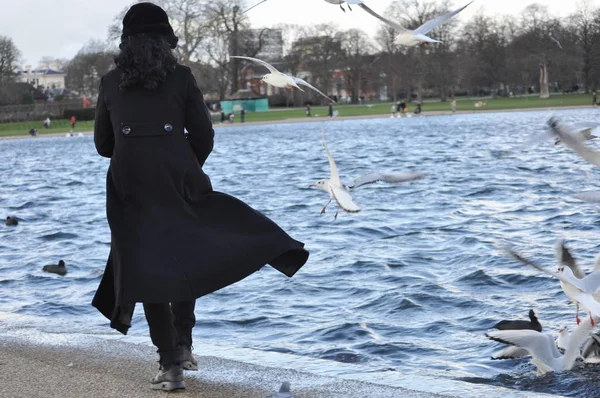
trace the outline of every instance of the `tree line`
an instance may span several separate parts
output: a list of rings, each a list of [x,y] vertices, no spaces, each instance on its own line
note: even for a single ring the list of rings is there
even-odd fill
[[[395,30],[381,23],[375,36],[370,37],[360,29],[341,30],[334,23],[309,26],[277,25],[272,28],[281,32],[281,55],[271,61],[279,70],[302,77],[326,93],[345,90],[353,103],[369,92],[372,99],[379,99],[383,93],[389,100],[412,99],[421,100],[425,97],[438,97],[445,100],[455,95],[485,95],[498,96],[521,95],[534,92],[545,98],[555,91],[595,90],[600,82],[600,10],[583,0],[574,14],[562,19],[550,15],[546,6],[537,3],[527,6],[517,15],[498,17],[479,12],[469,20],[454,18],[429,34],[443,43],[413,47],[399,47],[394,44]],[[158,0],[158,4],[166,10],[179,37],[179,45],[175,51],[181,63],[191,67],[206,94],[221,100],[247,85],[247,62],[236,59],[229,59],[229,55],[260,56],[264,51],[270,29],[252,29],[250,16],[242,13],[250,2],[242,0]],[[92,98],[96,95],[100,77],[112,68],[125,8],[115,19],[108,31],[108,40],[88,42],[66,66],[66,86],[72,91]],[[383,12],[387,17],[409,28],[413,28],[449,10],[447,4],[433,0],[396,0]],[[11,67],[19,58],[19,52],[9,38],[0,37],[0,89],[10,79]],[[321,101],[310,93],[285,93],[287,102],[299,105],[308,100],[315,102]],[[262,67],[255,67],[257,73],[261,73]]]

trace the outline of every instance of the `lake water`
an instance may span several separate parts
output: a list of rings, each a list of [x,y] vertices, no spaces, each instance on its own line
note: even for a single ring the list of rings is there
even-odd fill
[[[530,308],[537,308],[546,331],[554,333],[563,325],[575,327],[575,312],[556,281],[538,274],[502,256],[495,247],[499,240],[514,242],[519,250],[548,266],[554,266],[553,244],[563,236],[584,268],[591,268],[599,248],[600,207],[570,198],[570,194],[595,188],[600,179],[600,171],[552,140],[536,147],[519,147],[534,133],[543,131],[549,111],[482,114],[231,127],[217,130],[215,149],[205,165],[215,189],[236,196],[273,219],[295,238],[306,243],[312,257],[292,280],[267,267],[239,283],[198,300],[195,340],[355,364],[367,371],[392,369],[404,374],[419,374],[573,396],[600,396],[600,381],[593,366],[538,378],[530,361],[490,361],[490,355],[500,347],[483,336],[486,330],[500,319],[525,318]],[[109,161],[96,154],[91,136],[0,141],[0,216],[12,215],[21,219],[19,227],[0,226],[0,312],[40,317],[35,327],[61,333],[108,333],[107,321],[89,305],[108,256],[110,237],[104,209],[105,176]],[[319,213],[329,196],[308,186],[329,174],[329,166],[320,139],[323,130],[343,179],[349,180],[371,171],[426,171],[427,178],[399,186],[371,185],[351,193],[362,210],[359,214],[340,213],[334,221],[334,203],[323,216]],[[553,111],[566,121],[598,121],[598,109]],[[43,272],[41,267],[64,258],[70,270],[65,278]],[[135,312],[131,335],[148,335],[142,311]]]

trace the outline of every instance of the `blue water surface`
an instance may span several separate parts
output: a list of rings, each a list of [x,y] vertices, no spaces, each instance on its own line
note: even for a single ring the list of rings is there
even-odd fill
[[[420,374],[572,396],[599,396],[600,384],[593,365],[539,378],[529,361],[490,361],[490,355],[500,347],[483,336],[486,330],[500,319],[525,317],[530,308],[537,309],[546,331],[554,333],[564,325],[575,327],[575,311],[557,282],[504,257],[496,246],[503,241],[513,242],[520,251],[547,266],[555,265],[553,247],[557,238],[565,238],[583,267],[590,268],[599,249],[600,207],[571,198],[574,193],[595,189],[600,180],[600,171],[553,141],[524,147],[532,135],[544,131],[549,111],[482,114],[244,126],[217,129],[215,147],[205,166],[215,189],[236,196],[273,219],[293,237],[306,243],[312,257],[292,280],[267,267],[239,283],[198,300],[195,340],[324,359],[355,364],[367,371],[391,369],[405,374]],[[109,324],[90,304],[101,277],[109,251],[110,237],[105,215],[105,178],[109,160],[97,156],[91,136],[0,141],[0,216],[14,215],[20,219],[19,227],[0,226],[0,312],[48,317],[64,323],[61,332],[107,333]],[[343,179],[349,180],[371,171],[426,171],[427,178],[398,186],[370,185],[351,192],[362,212],[355,214],[341,213],[334,221],[335,203],[321,216],[320,211],[329,198],[325,192],[308,188],[315,180],[329,177],[329,166],[320,139],[323,131]],[[566,121],[598,121],[597,109],[552,111]],[[43,273],[42,266],[65,259],[70,270],[66,277]],[[136,311],[131,334],[147,335],[147,328],[141,310]]]

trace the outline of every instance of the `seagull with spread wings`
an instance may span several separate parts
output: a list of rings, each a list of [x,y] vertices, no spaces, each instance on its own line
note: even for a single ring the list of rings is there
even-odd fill
[[[305,91],[298,86],[301,85],[310,88],[329,100],[334,103],[336,102],[325,94],[304,80],[303,79],[285,74],[279,71],[274,67],[268,63],[259,59],[245,56],[230,56],[230,58],[234,58],[248,60],[259,64],[267,68],[271,72],[262,76],[262,80],[266,83],[279,88],[296,88],[301,91]]]
[[[464,6],[454,11],[444,14],[424,23],[424,24],[413,30],[409,30],[400,24],[390,20],[380,15],[364,4],[360,3],[357,5],[376,18],[387,24],[393,28],[399,33],[394,42],[396,45],[407,46],[415,46],[424,43],[440,43],[440,41],[431,38],[425,35],[462,11],[474,1],[473,0]]]
[[[340,178],[335,161],[328,149],[325,140],[323,136],[322,141],[327,155],[330,167],[330,178],[325,180],[320,180],[310,186],[318,188],[330,194],[330,199],[321,212],[321,214],[325,213],[326,208],[334,199],[339,207],[346,212],[355,213],[360,211],[360,208],[353,202],[352,198],[348,192],[348,189],[355,189],[362,186],[379,182],[384,182],[392,184],[396,184],[410,181],[422,178],[426,175],[421,172],[371,173],[362,176],[356,179],[350,184],[343,183]],[[337,218],[338,211],[333,218]]]
[[[363,0],[325,0],[327,3],[340,5],[341,10],[345,12],[345,9],[343,8],[343,4],[346,3],[348,7],[348,9],[352,11],[350,5],[357,5],[362,4]],[[267,1],[268,0],[261,0],[261,1],[247,9],[241,14],[243,14],[249,11],[259,5]]]

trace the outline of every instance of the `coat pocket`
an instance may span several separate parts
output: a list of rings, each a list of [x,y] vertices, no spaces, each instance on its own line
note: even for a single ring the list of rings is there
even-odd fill
[[[123,136],[128,138],[172,135],[175,130],[174,126],[168,122],[160,123],[162,122],[123,122],[120,127],[120,131]]]

